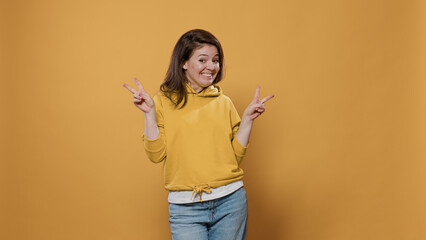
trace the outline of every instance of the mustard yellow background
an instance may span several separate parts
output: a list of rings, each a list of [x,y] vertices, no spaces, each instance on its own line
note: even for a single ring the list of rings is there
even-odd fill
[[[125,82],[133,84],[132,79],[137,76],[152,95],[156,92],[164,78],[174,44],[183,33],[194,28],[203,28],[215,34],[223,44],[226,60],[226,76],[221,85],[241,113],[252,98],[256,85],[260,83],[262,96],[273,93],[277,96],[267,104],[267,112],[255,122],[248,154],[242,166],[246,173],[245,181],[249,202],[248,239],[319,240],[426,240],[426,123],[426,28],[426,1],[392,0],[375,0],[323,1],[307,0],[225,1],[59,0],[3,0],[0,6],[1,106],[0,239],[39,240],[104,240],[169,239],[167,192],[163,189],[162,166],[151,164],[144,153],[141,138],[144,123],[143,114],[133,106],[131,94],[121,86]]]

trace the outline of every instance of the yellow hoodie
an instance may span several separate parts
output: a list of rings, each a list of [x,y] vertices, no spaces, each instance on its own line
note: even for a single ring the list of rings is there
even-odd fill
[[[161,135],[156,140],[150,140],[143,136],[145,150],[150,160],[155,163],[163,162],[165,188],[172,191],[191,190],[195,192],[209,191],[210,187],[215,188],[239,180],[243,178],[243,170],[239,168],[239,164],[244,156],[247,149],[239,143],[236,137],[240,122],[240,118],[234,106],[229,98],[223,94],[219,86],[211,85],[199,93],[196,92],[187,84],[188,97],[187,104],[179,110],[162,92],[157,93],[153,99],[155,103],[156,110],[157,124]]]

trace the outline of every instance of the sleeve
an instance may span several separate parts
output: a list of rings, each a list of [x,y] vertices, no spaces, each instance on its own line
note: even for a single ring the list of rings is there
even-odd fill
[[[241,120],[236,109],[231,100],[230,101],[230,116],[232,131],[232,138],[231,140],[234,151],[238,163],[239,165],[242,161],[246,153],[248,146],[243,146],[238,140],[236,136],[237,132],[238,132]]]
[[[156,114],[157,125],[159,129],[159,133],[160,133],[158,138],[154,140],[153,140],[148,139],[143,133],[144,148],[147,155],[150,160],[154,163],[159,163],[165,160],[166,158],[166,145],[164,129],[163,106],[160,98],[158,94],[154,96],[153,100],[155,104]]]

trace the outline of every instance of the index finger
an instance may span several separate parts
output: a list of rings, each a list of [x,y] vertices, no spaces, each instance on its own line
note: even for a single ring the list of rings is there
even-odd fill
[[[262,99],[261,102],[262,104],[274,97],[274,94],[273,94],[271,95],[270,95]]]
[[[133,88],[126,84],[123,84],[123,88],[124,87],[134,94],[138,93],[137,92],[137,91],[133,89]]]

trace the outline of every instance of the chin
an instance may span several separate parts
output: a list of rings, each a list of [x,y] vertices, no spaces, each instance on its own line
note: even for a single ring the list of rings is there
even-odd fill
[[[213,84],[213,80],[209,80],[207,81],[202,81],[202,83],[203,87],[207,87]]]

